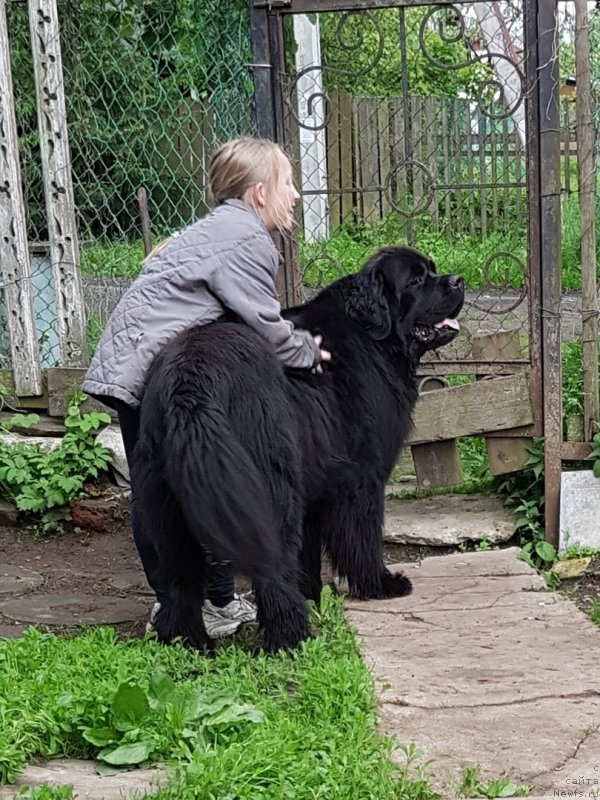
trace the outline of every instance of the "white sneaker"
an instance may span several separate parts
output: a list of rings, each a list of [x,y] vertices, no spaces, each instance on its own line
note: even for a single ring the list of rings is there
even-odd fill
[[[146,633],[152,633],[155,629],[154,622],[155,624],[157,614],[160,609],[161,605],[159,602],[155,602],[153,606],[151,611],[149,620],[146,624],[145,629]]]
[[[257,615],[256,606],[243,595],[234,594],[234,600],[222,608],[214,605],[208,600],[205,601],[202,610],[203,619],[209,638],[223,638],[234,634],[241,625],[256,621]],[[155,602],[151,610],[150,617],[145,627],[146,633],[154,632],[156,617],[161,606],[160,602]]]
[[[257,610],[255,605],[243,595],[234,594],[234,599],[224,607],[215,606],[211,601],[207,600],[203,603],[202,614],[207,633],[212,638],[223,638],[234,634],[241,625],[256,621],[257,615]]]

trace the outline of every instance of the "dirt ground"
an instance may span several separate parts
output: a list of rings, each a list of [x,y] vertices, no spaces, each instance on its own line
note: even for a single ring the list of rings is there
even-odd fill
[[[71,525],[62,535],[42,538],[24,528],[0,527],[0,636],[18,636],[30,623],[52,630],[72,628],[67,621],[74,614],[84,610],[83,624],[93,624],[109,610],[108,622],[123,634],[142,635],[153,597],[144,575],[132,540],[127,501],[122,501],[114,520],[105,531],[77,528]],[[561,583],[561,590],[587,613],[593,600],[600,598],[600,557],[596,557],[581,579]],[[452,548],[408,547],[391,545],[386,548],[386,562],[419,561],[428,555],[452,552]],[[249,588],[243,579],[238,579],[238,588]],[[331,577],[326,568],[324,578]],[[24,619],[18,612],[22,606]]]
[[[20,590],[17,581],[12,592],[9,584],[3,588],[0,583],[0,636],[15,636],[28,625],[3,613],[3,605],[9,598],[45,595],[52,597],[67,594],[79,598],[93,596],[136,601],[133,610],[141,609],[141,617],[114,624],[116,628],[125,633],[143,633],[145,621],[145,608],[151,608],[153,596],[148,586],[132,540],[127,504],[123,502],[122,513],[108,531],[86,530],[71,526],[61,535],[46,537],[37,536],[25,528],[0,527],[0,576],[4,565],[23,568],[43,576],[43,583]],[[138,616],[130,613],[126,616]]]

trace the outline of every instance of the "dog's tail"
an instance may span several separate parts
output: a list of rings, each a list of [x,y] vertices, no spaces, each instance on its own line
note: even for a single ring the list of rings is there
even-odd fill
[[[256,462],[232,429],[226,414],[215,403],[204,403],[192,413],[171,407],[165,420],[166,438],[163,449],[166,478],[183,514],[189,529],[199,543],[216,561],[231,561],[252,579],[273,575],[278,568],[281,555],[280,535],[276,525],[273,503],[267,480],[260,475]]]

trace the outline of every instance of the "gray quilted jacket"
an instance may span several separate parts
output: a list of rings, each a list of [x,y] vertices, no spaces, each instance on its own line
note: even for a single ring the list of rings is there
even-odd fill
[[[83,384],[83,390],[90,395],[117,398],[135,408],[139,406],[148,370],[154,358],[167,341],[194,324],[207,324],[220,318],[229,308],[273,345],[280,359],[288,366],[309,368],[318,361],[320,353],[310,332],[294,328],[292,323],[282,319],[275,289],[275,278],[279,263],[278,252],[266,228],[257,213],[242,201],[228,200],[202,219],[194,223],[162,244],[145,261],[140,275],[125,292],[111,316],[98,344]]]

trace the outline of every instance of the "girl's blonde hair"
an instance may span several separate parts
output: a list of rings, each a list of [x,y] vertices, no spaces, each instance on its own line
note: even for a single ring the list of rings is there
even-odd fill
[[[209,187],[214,205],[219,205],[229,199],[242,199],[246,201],[249,190],[259,182],[265,185],[271,216],[278,228],[284,227],[287,216],[287,211],[278,192],[282,179],[282,166],[289,158],[279,145],[270,140],[250,137],[246,137],[228,141],[219,146],[212,156],[209,168]]]

